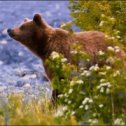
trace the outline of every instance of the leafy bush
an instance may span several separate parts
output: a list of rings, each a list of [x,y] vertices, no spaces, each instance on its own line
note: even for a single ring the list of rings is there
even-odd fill
[[[74,21],[73,22],[83,30],[83,29],[88,30],[100,30],[99,28],[99,24],[101,21],[101,15],[103,14],[110,17],[115,18],[116,20],[115,25],[114,23],[113,28],[119,30],[121,34],[122,37],[125,37],[125,33],[126,27],[125,23],[126,21],[126,2],[124,1],[115,1],[103,0],[99,1],[95,0],[91,1],[92,0],[81,0],[75,1],[77,0],[71,0],[70,3],[70,7],[69,7],[72,12],[71,11],[71,15],[74,19]]]
[[[101,124],[122,125],[126,124],[126,116],[125,112],[126,112],[125,106],[126,102],[125,98],[126,96],[126,83],[125,85],[126,77],[126,56],[119,56],[120,50],[125,50],[125,46],[123,45],[125,33],[124,34],[125,27],[123,23],[120,24],[120,20],[123,18],[118,19],[119,17],[114,13],[113,9],[121,9],[117,8],[118,4],[125,7],[125,1],[123,6],[121,2],[115,2],[104,1],[100,2],[94,1],[72,1],[72,15],[75,19],[74,21],[76,25],[83,29],[87,29],[89,30],[96,29],[94,30],[104,31],[106,40],[110,45],[104,53],[101,49],[96,56],[98,63],[94,64],[87,68],[87,64],[91,64],[91,57],[87,54],[81,50],[81,45],[72,45],[73,51],[70,52],[73,56],[72,59],[78,64],[71,64],[67,62],[63,55],[56,52],[53,52],[50,57],[47,61],[47,63],[50,69],[54,73],[53,84],[54,89],[58,89],[61,94],[58,97],[58,104],[63,105],[63,110],[60,115],[61,117],[70,118],[72,115],[76,118],[79,124]],[[122,30],[120,25],[124,26]],[[102,65],[98,64],[102,61]],[[122,15],[122,10],[119,10]],[[121,51],[121,55],[123,52]]]

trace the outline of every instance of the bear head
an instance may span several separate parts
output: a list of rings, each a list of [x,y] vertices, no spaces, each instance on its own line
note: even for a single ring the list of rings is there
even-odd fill
[[[10,37],[18,41],[22,44],[29,48],[32,51],[37,54],[39,53],[40,48],[41,47],[45,48],[44,47],[45,43],[49,38],[49,34],[50,35],[52,30],[54,29],[46,23],[41,17],[40,14],[35,14],[32,20],[25,19],[22,24],[11,29],[8,29],[7,31]]]

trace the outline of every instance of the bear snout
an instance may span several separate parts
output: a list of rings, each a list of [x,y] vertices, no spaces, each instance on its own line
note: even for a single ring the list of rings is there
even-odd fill
[[[12,29],[8,29],[7,31],[10,37],[13,37],[14,35]]]

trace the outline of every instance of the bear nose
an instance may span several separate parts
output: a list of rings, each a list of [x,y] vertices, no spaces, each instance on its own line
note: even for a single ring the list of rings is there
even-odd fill
[[[7,31],[10,36],[13,37],[14,35],[12,31],[12,29],[8,29]]]
[[[11,29],[7,29],[7,32],[10,33],[11,31]]]

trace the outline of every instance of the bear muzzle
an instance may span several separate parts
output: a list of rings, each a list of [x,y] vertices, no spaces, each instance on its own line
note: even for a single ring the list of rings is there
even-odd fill
[[[7,31],[10,37],[13,37],[14,35],[13,30],[12,29],[8,29]]]

